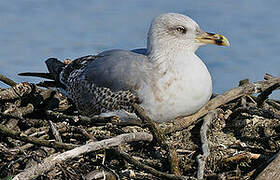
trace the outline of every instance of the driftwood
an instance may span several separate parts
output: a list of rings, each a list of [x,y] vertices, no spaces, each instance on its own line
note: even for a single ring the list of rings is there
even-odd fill
[[[79,115],[70,100],[61,94],[51,89],[43,89],[31,83],[16,83],[2,75],[0,81],[13,87],[0,90],[0,178],[19,179],[31,178],[40,179],[83,179],[87,178],[96,179],[194,179],[212,178],[219,179],[250,179],[266,177],[268,179],[272,179],[278,176],[277,172],[271,173],[279,166],[278,157],[274,160],[275,156],[279,151],[280,115],[280,101],[267,98],[270,94],[279,88],[280,78],[276,78],[270,75],[265,75],[265,80],[250,84],[248,80],[242,81],[238,87],[216,96],[198,112],[188,117],[179,118],[169,123],[157,124],[151,121],[140,106],[134,105],[137,115],[143,121],[124,121],[117,117],[107,117],[101,116],[87,117]],[[132,133],[134,138],[123,138],[121,142],[114,140]],[[101,142],[111,141],[113,144],[101,146]],[[87,149],[97,144],[98,148]],[[110,145],[117,146],[113,149]]]
[[[154,175],[158,177],[163,179],[178,180],[185,180],[189,179],[189,180],[193,179],[197,179],[196,178],[184,176],[179,176],[171,174],[163,173],[165,172],[158,171],[153,168],[141,163],[141,162],[138,161],[129,156],[127,153],[121,152],[116,152],[119,156],[123,157],[125,160],[139,168],[145,170],[147,172],[149,172]]]
[[[204,179],[204,172],[206,163],[206,159],[207,159],[210,153],[208,141],[207,136],[207,132],[209,129],[210,124],[213,119],[217,118],[217,111],[211,110],[203,119],[203,125],[201,126],[200,133],[201,138],[202,150],[203,154],[201,156],[201,154],[197,156],[198,166],[197,179],[200,180]]]
[[[51,141],[47,141],[45,140],[27,136],[21,132],[19,132],[11,130],[0,124],[0,132],[5,136],[11,137],[22,141],[25,142],[30,143],[41,146],[51,147],[57,149],[71,149],[75,147],[77,147],[78,146],[70,144],[66,144],[59,142]]]
[[[17,175],[13,178],[13,180],[17,180],[26,179],[26,180],[35,178],[40,175],[48,171],[54,167],[56,163],[61,163],[69,159],[71,159],[79,156],[83,154],[88,153],[102,149],[108,148],[135,141],[152,141],[153,137],[150,134],[146,133],[142,133],[141,132],[137,133],[123,134],[113,138],[96,142],[93,142],[73,149],[60,154],[56,154],[49,157],[45,159],[40,163],[27,169],[23,172]]]
[[[155,139],[159,145],[163,148],[168,151],[168,157],[171,169],[171,172],[175,174],[176,175],[180,175],[181,173],[179,169],[178,160],[177,153],[176,155],[175,149],[168,145],[166,141],[166,138],[162,133],[155,123],[146,115],[144,111],[139,105],[135,104],[134,105],[135,110],[136,108],[136,113],[146,124],[152,133],[155,138]]]
[[[10,86],[15,86],[17,83],[12,80],[1,74],[0,75],[0,81],[1,81],[6,84]]]
[[[270,164],[260,173],[256,179],[257,180],[262,180],[273,179],[277,180],[275,179],[280,179],[280,157],[278,152],[273,158],[271,163],[271,159],[270,161]]]

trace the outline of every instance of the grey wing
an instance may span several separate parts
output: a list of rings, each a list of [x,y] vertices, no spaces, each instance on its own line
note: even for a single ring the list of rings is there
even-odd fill
[[[90,56],[78,59],[74,61],[65,68],[61,76],[62,77],[67,77],[65,83],[66,81],[67,92],[69,96],[73,101],[80,112],[85,115],[90,116],[104,112],[113,111],[123,109],[129,112],[133,112],[134,110],[130,103],[140,103],[141,101],[136,92],[139,86],[143,85],[149,75],[148,75],[151,71],[150,64],[147,57],[145,55],[123,50],[111,50],[99,54],[93,58]]]
[[[125,50],[112,50],[110,51],[106,51],[99,54],[97,59],[89,63],[84,70],[83,75],[86,79],[100,87],[106,87],[115,92],[118,91],[127,91],[125,90],[135,91],[139,86],[146,79],[148,75],[151,70],[150,64],[147,57],[145,55]]]

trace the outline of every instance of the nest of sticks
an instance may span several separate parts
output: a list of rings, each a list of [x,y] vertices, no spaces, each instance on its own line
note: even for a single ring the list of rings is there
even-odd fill
[[[0,179],[107,179],[111,180],[124,179],[280,179],[280,159],[278,155],[280,140],[280,101],[269,99],[269,95],[280,86],[280,79],[266,74],[265,80],[253,83],[247,80],[241,81],[239,86],[220,95],[216,95],[199,111],[191,116],[178,118],[169,123],[157,124],[151,121],[140,106],[134,105],[137,114],[140,120],[123,121],[117,117],[103,117],[95,116],[91,118],[79,115],[71,101],[57,91],[51,89],[41,88],[34,84],[25,82],[17,83],[0,74],[0,80],[12,87],[0,89]]]

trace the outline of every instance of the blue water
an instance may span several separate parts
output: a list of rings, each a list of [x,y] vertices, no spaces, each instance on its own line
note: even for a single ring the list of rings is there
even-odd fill
[[[264,73],[269,73],[279,77],[280,61],[279,53],[280,49],[280,27],[279,12],[280,1],[274,0],[213,0],[209,1],[201,0],[175,0],[171,1],[153,0],[132,1],[126,0],[109,0],[105,1],[91,0],[78,1],[74,0],[63,1],[59,0],[13,0],[0,2],[0,72],[18,82],[27,81],[38,82],[39,79],[24,78],[15,75],[20,72],[31,71],[46,71],[44,60],[50,57],[56,57],[62,59],[68,58],[72,59],[89,54],[94,54],[106,49],[117,48],[129,49],[146,46],[146,35],[151,19],[161,13],[172,12],[182,13],[188,15],[198,22],[203,30],[223,34],[231,41],[231,48],[210,45],[200,48],[197,53],[204,61],[212,74],[214,83],[214,92],[221,93],[236,86],[239,80],[248,78],[252,81],[262,80]],[[7,87],[1,81],[0,87]],[[273,96],[279,98],[279,94]]]

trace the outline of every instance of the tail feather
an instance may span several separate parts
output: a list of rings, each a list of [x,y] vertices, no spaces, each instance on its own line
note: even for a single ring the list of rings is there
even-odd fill
[[[62,62],[55,58],[50,58],[45,61],[45,62],[49,71],[50,75],[54,78],[55,81],[59,81],[59,75],[61,71],[62,71],[64,66],[66,66],[66,64],[62,63]]]
[[[54,80],[53,76],[49,73],[45,73],[35,72],[23,72],[25,73],[20,73],[17,75],[22,76],[28,76],[39,77],[47,79]]]
[[[47,66],[49,73],[31,72],[20,73],[17,75],[24,76],[30,76],[39,77],[51,80],[54,80],[52,81],[44,81],[37,84],[38,86],[47,87],[58,87],[65,88],[63,84],[61,83],[59,79],[59,75],[60,73],[67,64],[62,63],[62,62],[55,58],[50,58],[45,61],[45,62]]]

